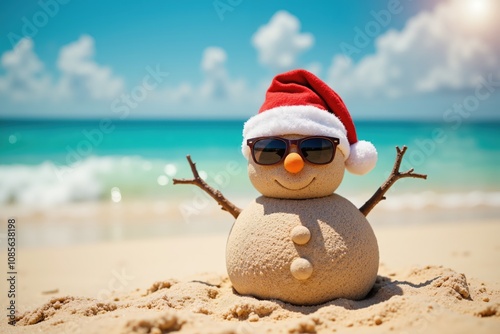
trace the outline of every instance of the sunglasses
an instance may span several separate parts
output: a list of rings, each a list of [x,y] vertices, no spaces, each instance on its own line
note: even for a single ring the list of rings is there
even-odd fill
[[[304,160],[314,164],[327,164],[333,161],[337,145],[341,142],[338,138],[322,136],[311,136],[298,139],[289,139],[278,137],[259,137],[246,140],[249,147],[250,147],[255,163],[262,165],[273,165],[279,163],[286,157],[289,152],[291,145],[296,145],[299,154]]]

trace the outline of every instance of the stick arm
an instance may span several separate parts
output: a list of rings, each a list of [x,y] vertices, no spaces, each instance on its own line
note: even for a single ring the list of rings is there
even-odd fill
[[[192,184],[197,186],[207,193],[209,195],[220,205],[222,210],[229,212],[235,219],[240,215],[241,209],[236,206],[225,197],[220,191],[215,189],[209,185],[200,177],[195,164],[192,160],[190,155],[187,155],[186,157],[188,161],[193,175],[193,179],[173,179],[173,184]]]
[[[364,217],[381,201],[386,199],[385,194],[396,181],[400,179],[409,177],[414,178],[427,179],[427,175],[423,174],[414,173],[414,169],[412,168],[405,172],[400,172],[399,169],[404,155],[407,149],[406,145],[400,148],[396,146],[397,153],[395,162],[392,170],[389,176],[386,180],[376,191],[366,203],[358,209],[363,213]]]

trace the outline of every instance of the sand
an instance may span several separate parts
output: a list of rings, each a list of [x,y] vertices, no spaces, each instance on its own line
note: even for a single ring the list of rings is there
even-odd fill
[[[4,317],[0,324],[1,333],[247,333],[328,333],[335,332],[368,333],[496,333],[500,332],[500,224],[496,221],[453,224],[448,223],[389,227],[373,227],[379,241],[381,265],[375,287],[364,300],[358,301],[339,299],[316,306],[300,307],[273,300],[261,300],[236,294],[232,288],[225,271],[225,234],[144,240],[63,247],[19,249],[18,323],[15,329],[7,325]],[[2,297],[2,310],[7,305]]]

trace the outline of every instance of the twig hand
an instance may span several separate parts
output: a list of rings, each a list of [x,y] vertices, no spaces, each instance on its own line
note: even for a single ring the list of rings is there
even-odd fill
[[[404,146],[400,149],[397,145],[396,147],[397,153],[396,160],[392,169],[391,173],[385,182],[377,190],[367,202],[359,209],[365,216],[381,201],[386,199],[385,194],[394,183],[399,179],[409,177],[414,178],[427,179],[427,175],[414,173],[414,169],[412,168],[405,172],[400,172],[399,169],[404,155],[408,147]]]
[[[237,207],[231,202],[225,198],[219,190],[217,190],[210,186],[200,177],[196,167],[196,164],[192,162],[190,155],[187,155],[186,157],[190,165],[192,173],[194,177],[193,179],[173,179],[173,184],[191,184],[195,185],[199,187],[211,196],[221,207],[221,209],[226,211],[230,213],[236,219],[240,213],[241,209]]]

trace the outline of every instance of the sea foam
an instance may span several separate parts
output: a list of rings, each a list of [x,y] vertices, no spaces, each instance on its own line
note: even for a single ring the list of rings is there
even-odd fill
[[[49,161],[44,162],[38,165],[0,165],[0,204],[14,203],[35,206],[50,206],[72,202],[110,199],[117,201],[116,188],[121,189],[129,195],[143,195],[149,192],[147,187],[151,187],[150,192],[154,193],[158,184],[155,179],[165,165],[161,162],[151,162],[139,157],[89,157],[75,165],[69,166],[57,165]],[[154,177],[151,173],[156,173]]]

